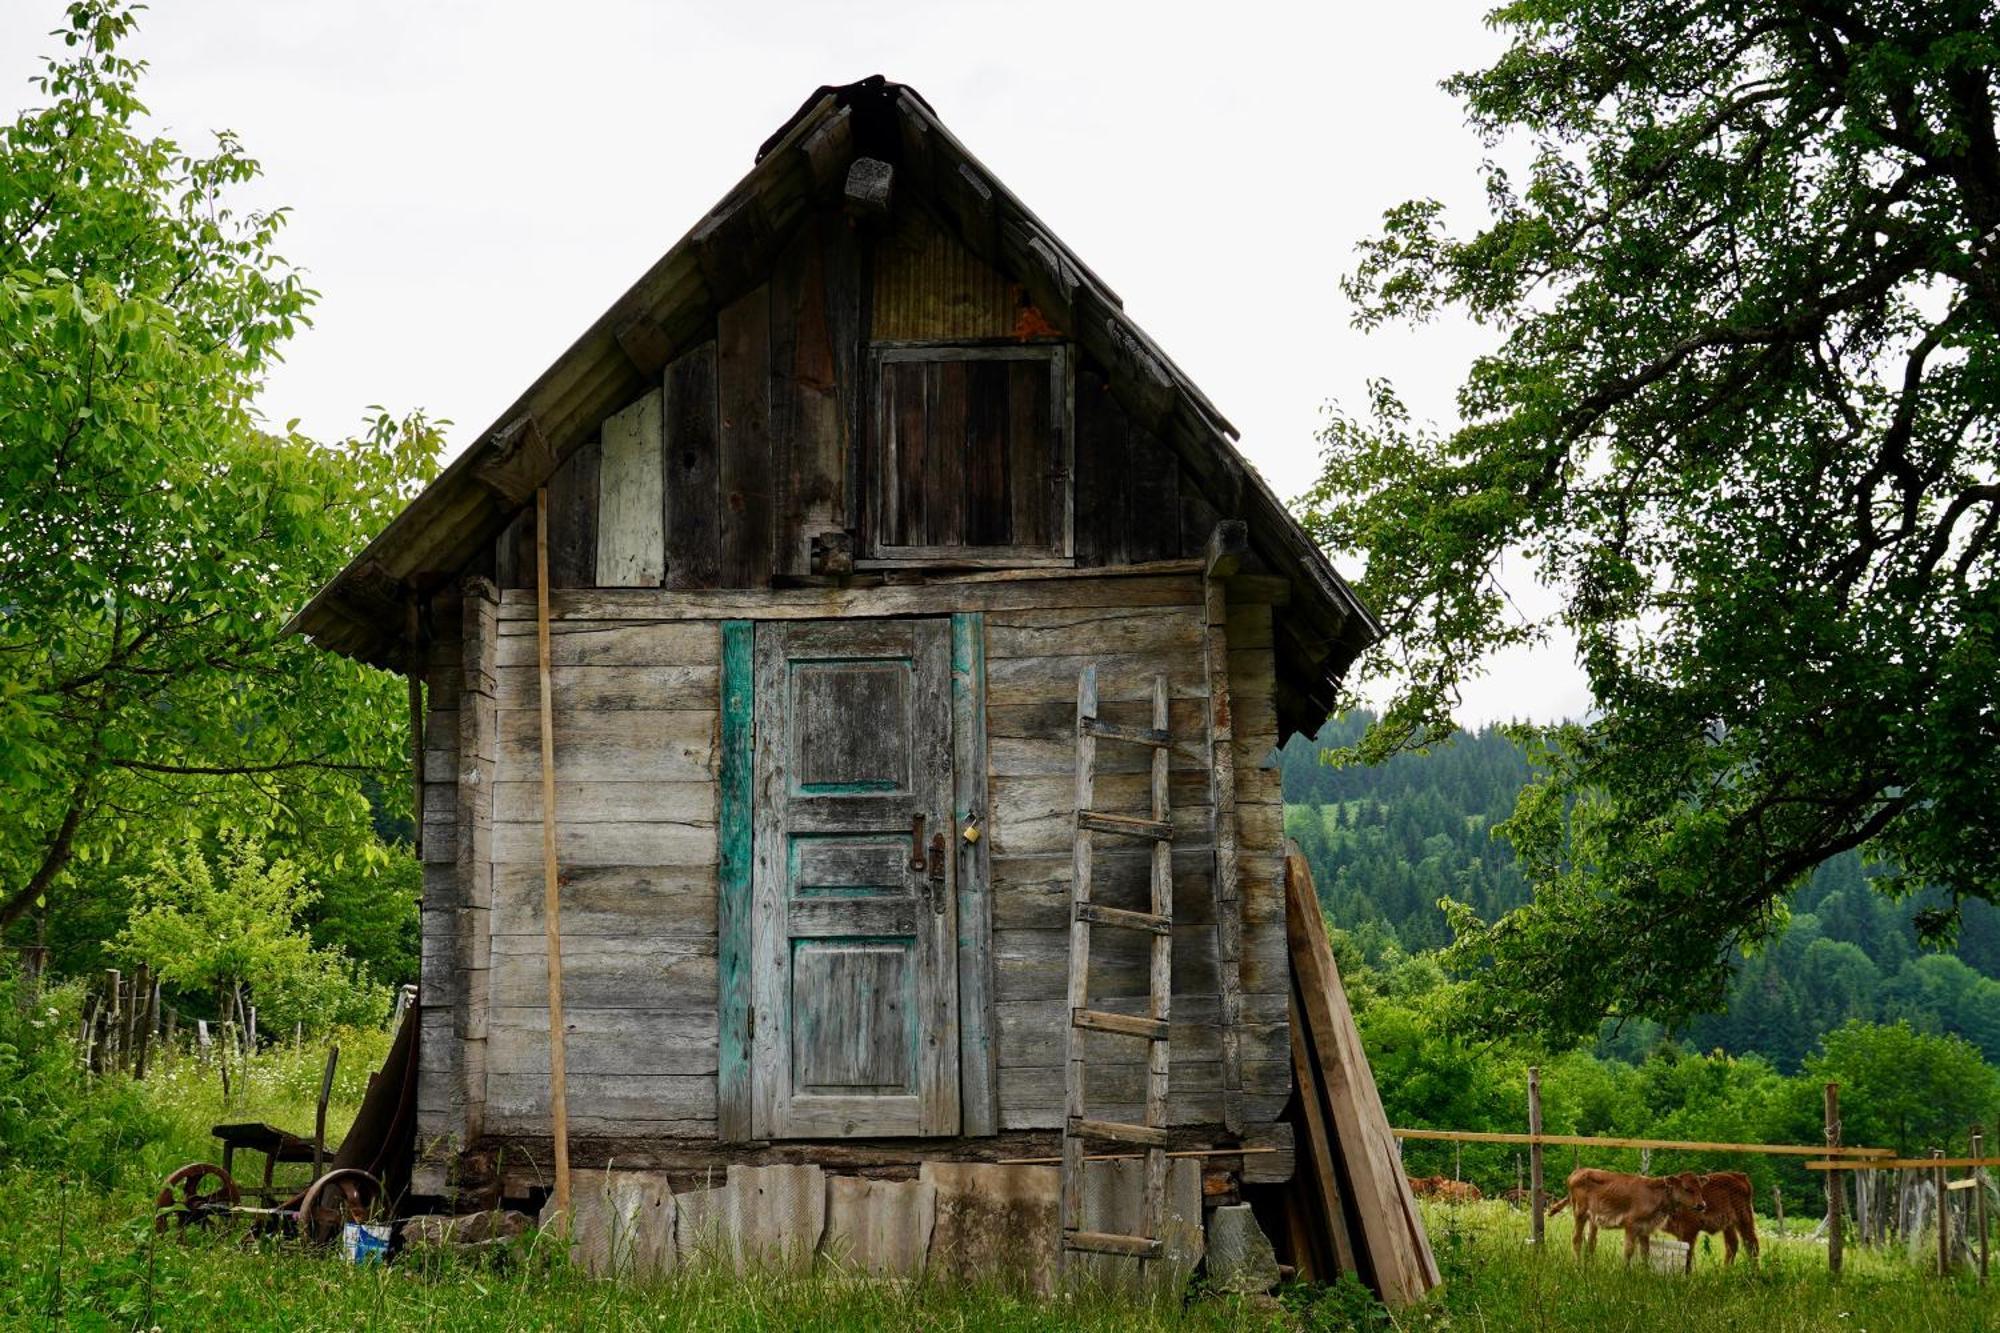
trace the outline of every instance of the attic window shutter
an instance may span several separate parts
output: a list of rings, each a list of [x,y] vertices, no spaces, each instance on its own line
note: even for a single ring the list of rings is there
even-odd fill
[[[878,348],[875,353],[874,554],[883,559],[930,559],[975,553],[985,557],[1033,559],[1068,556],[1070,489],[1067,365],[1063,347],[1029,344],[1008,346],[905,346]]]

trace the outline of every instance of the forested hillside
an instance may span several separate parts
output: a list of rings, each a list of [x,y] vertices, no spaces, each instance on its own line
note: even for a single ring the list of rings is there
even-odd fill
[[[1497,728],[1465,734],[1425,755],[1402,755],[1380,766],[1337,768],[1320,762],[1320,751],[1352,742],[1369,721],[1363,713],[1326,723],[1315,744],[1295,737],[1282,753],[1288,829],[1310,861],[1326,912],[1372,963],[1438,947],[1451,937],[1437,901],[1446,896],[1467,903],[1487,919],[1525,901],[1530,891],[1507,845],[1491,829],[1508,816],[1531,770],[1525,753]],[[1906,1018],[1916,1030],[1960,1034],[2000,1064],[2000,912],[1983,903],[1969,903],[1955,951],[1943,955],[1919,948],[1912,920],[1928,899],[1892,901],[1869,886],[1870,870],[1851,852],[1823,865],[1791,902],[1792,919],[1783,937],[1756,956],[1739,961],[1726,1011],[1701,1018],[1676,1036],[1694,1049],[1763,1054],[1784,1071],[1795,1071],[1824,1035],[1851,1019],[1887,1022]],[[1603,1038],[1604,1052],[1638,1056],[1663,1034],[1643,1023]]]

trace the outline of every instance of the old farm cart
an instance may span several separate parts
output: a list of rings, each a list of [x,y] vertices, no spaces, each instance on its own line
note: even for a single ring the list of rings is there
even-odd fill
[[[425,861],[420,1146],[413,1190],[427,1204],[539,1206],[572,1167],[575,1210],[643,1196],[649,1217],[730,1218],[732,1253],[842,1246],[876,1271],[1047,1275],[1057,1267],[1064,1203],[1060,1161],[1072,1122],[1071,1056],[1089,1067],[1089,1118],[1142,1129],[1150,1162],[1082,1162],[1068,1229],[1157,1239],[1185,1267],[1219,1209],[1243,1209],[1292,1175],[1290,978],[1276,744],[1324,719],[1341,674],[1376,632],[1371,618],[1233,445],[1233,430],[1087,267],[958,142],[912,89],[875,79],[818,91],[760,150],[753,168],[294,620],[321,647],[409,675]],[[1094,665],[1102,727],[1167,732],[1168,745],[1104,745],[1087,810],[1171,827],[1171,839],[1109,839],[1091,865],[1089,911],[1156,915],[1155,882],[1173,892],[1170,929],[1099,929],[1076,975],[1076,682]],[[1073,1029],[1077,981],[1102,1019]],[[766,1228],[776,1197],[798,1205]]]

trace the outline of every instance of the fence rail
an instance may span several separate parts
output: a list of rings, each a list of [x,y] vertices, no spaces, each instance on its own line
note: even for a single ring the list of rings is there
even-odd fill
[[[1818,1171],[1861,1170],[1883,1169],[1888,1170],[1951,1168],[1979,1168],[2000,1167],[2000,1157],[1965,1157],[1901,1158],[1890,1157],[1861,1161],[1811,1161],[1803,1164],[1804,1169]]]
[[[1664,1150],[1806,1156],[1820,1158],[1835,1156],[1861,1160],[1843,1167],[1874,1165],[1875,1159],[1894,1158],[1893,1150],[1885,1148],[1727,1143],[1553,1134],[1459,1131],[1396,1128],[1391,1131],[1398,1139],[1473,1143],[1580,1146],[1613,1149]]]

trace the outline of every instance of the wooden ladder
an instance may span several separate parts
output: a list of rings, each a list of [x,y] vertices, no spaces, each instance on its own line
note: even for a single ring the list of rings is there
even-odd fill
[[[1143,1261],[1159,1257],[1165,1199],[1172,930],[1172,825],[1168,799],[1170,747],[1167,680],[1163,674],[1153,679],[1151,728],[1120,726],[1099,719],[1095,665],[1080,672],[1076,728],[1076,827],[1074,836],[1063,1140],[1061,1218],[1063,1255],[1075,1252],[1136,1256]],[[1142,1228],[1137,1235],[1083,1230],[1084,1140],[1101,1140],[1145,1148],[1146,1171]],[[1143,1040],[1149,1048],[1149,1066],[1143,1125],[1089,1118],[1085,1109],[1085,1065],[1082,1034],[1095,1031]],[[1150,1013],[1140,1016],[1091,1009],[1087,995],[1092,925],[1140,931],[1151,935]],[[1100,906],[1092,901],[1092,836],[1098,833],[1148,840],[1152,843],[1150,912]],[[1105,813],[1093,809],[1096,745],[1100,739],[1152,748],[1150,819]]]

